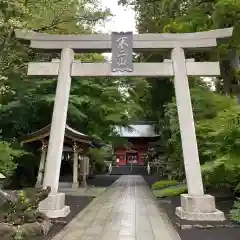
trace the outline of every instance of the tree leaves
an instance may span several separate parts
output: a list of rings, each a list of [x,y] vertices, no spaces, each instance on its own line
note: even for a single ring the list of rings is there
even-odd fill
[[[14,161],[14,157],[19,157],[23,155],[28,154],[24,151],[19,149],[13,149],[11,145],[8,142],[2,141],[0,143],[0,172],[4,174],[7,178],[11,176],[16,168],[17,165],[16,164]]]
[[[240,113],[240,107],[235,100],[217,94],[200,87],[191,88],[192,103],[194,114],[197,138],[200,159],[205,180],[207,184],[218,185],[216,184],[235,186],[240,180],[240,176],[239,172],[240,168],[240,153],[239,149],[240,135],[239,125]],[[170,138],[166,150],[167,150],[168,158],[177,162],[181,165],[183,160],[179,125],[177,116],[175,103],[169,103],[166,107],[165,115],[166,121],[166,125],[170,133]],[[220,179],[219,174],[221,174],[222,179]]]
[[[85,0],[77,1],[57,0],[39,0],[38,2],[31,0],[25,1],[17,0],[13,1],[2,1],[3,24],[3,29],[0,28],[0,38],[2,35],[2,47],[4,54],[1,55],[0,71],[3,81],[1,81],[1,89],[4,89],[0,96],[0,107],[2,133],[3,137],[9,139],[12,137],[17,137],[36,130],[50,123],[55,95],[56,83],[53,79],[49,79],[37,77],[26,77],[26,62],[31,61],[49,61],[59,55],[48,53],[36,53],[20,42],[15,39],[14,36],[8,34],[10,29],[21,28],[25,28],[36,31],[59,34],[69,34],[90,33],[94,32],[93,27],[96,22],[104,20],[111,15],[108,9],[100,9],[98,0],[93,0],[89,1]],[[73,127],[88,134],[98,135],[98,137],[104,138],[109,136],[115,124],[125,124],[131,119],[136,118],[140,111],[142,111],[138,104],[140,97],[143,93],[139,95],[135,90],[141,82],[143,88],[146,83],[143,79],[137,82],[132,80],[103,78],[93,78],[83,77],[81,78],[73,78],[68,112],[68,123]],[[76,54],[76,58],[84,62],[101,62],[105,61],[104,57],[99,54]],[[132,90],[127,97],[119,90],[126,87]],[[13,25],[18,21],[18,25]],[[12,18],[11,22],[7,21]],[[11,9],[10,13],[7,9]]]

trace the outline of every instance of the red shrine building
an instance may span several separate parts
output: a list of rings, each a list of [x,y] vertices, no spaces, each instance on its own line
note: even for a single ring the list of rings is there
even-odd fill
[[[131,125],[130,126],[130,130],[129,128],[117,127],[117,131],[121,138],[124,138],[128,144],[124,144],[120,147],[114,147],[115,156],[116,160],[116,164],[119,166],[130,165],[144,165],[145,161],[149,148],[151,148],[151,143],[155,142],[159,139],[159,135],[155,133],[154,125],[153,124],[143,123],[139,123]]]

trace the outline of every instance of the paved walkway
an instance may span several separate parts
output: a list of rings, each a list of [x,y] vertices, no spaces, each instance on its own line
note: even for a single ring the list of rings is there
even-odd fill
[[[110,187],[102,194],[96,198],[67,225],[53,240],[134,240],[180,240],[180,238],[167,218],[165,214],[158,206],[156,200],[150,190],[141,176],[122,176]]]

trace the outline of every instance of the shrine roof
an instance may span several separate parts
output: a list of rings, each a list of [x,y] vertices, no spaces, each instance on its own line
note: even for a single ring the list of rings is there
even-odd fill
[[[154,126],[155,125],[149,124],[139,123],[137,124],[133,124],[128,127],[116,127],[116,131],[120,137],[133,138],[141,137],[146,138],[159,137],[160,135],[155,133]]]
[[[94,138],[78,131],[66,125],[65,132],[65,137],[70,138],[68,139],[74,140],[78,142],[84,142],[90,144],[90,145],[93,144]],[[50,124],[45,127],[41,129],[31,133],[27,135],[22,138],[22,143],[27,143],[41,140],[45,138],[49,137],[50,134],[51,124]]]

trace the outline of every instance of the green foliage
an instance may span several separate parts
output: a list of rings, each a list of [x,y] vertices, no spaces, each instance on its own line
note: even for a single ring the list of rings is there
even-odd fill
[[[6,20],[6,26],[3,33],[2,44],[7,55],[2,55],[0,73],[1,78],[0,85],[1,92],[0,99],[0,107],[2,135],[5,139],[15,137],[20,137],[25,134],[36,130],[50,123],[55,92],[56,82],[48,79],[43,80],[38,77],[33,77],[34,81],[26,76],[26,62],[31,61],[37,61],[50,60],[59,56],[59,54],[39,53],[32,52],[30,49],[15,39],[13,35],[8,36],[9,29],[15,30],[17,28],[26,28],[34,31],[51,33],[64,34],[92,33],[96,23],[106,19],[111,15],[108,9],[100,9],[98,0],[84,1],[72,1],[62,0],[58,1],[52,0],[49,1],[41,0],[37,2],[29,0],[27,1],[6,1],[2,10],[4,15],[5,11],[4,8],[8,9],[8,15],[2,20]],[[136,81],[123,79],[123,80],[118,79],[112,80],[104,78],[86,78],[77,78],[73,79],[70,99],[69,104],[68,123],[79,130],[85,129],[86,133],[99,136],[97,137],[108,136],[112,129],[113,124],[126,124],[127,120],[142,110],[138,107],[139,96],[135,89],[138,88],[139,82],[144,83],[144,80]],[[75,57],[84,62],[98,61],[104,61],[104,57],[99,54],[80,54]],[[131,86],[128,97],[124,98],[119,88]],[[20,11],[13,16],[9,10],[9,3],[15,12]],[[8,17],[15,19],[12,21],[7,21]],[[41,114],[44,109],[44,116]],[[31,111],[31,115],[27,114]],[[20,4],[21,8],[17,5]]]
[[[182,194],[187,192],[187,186],[184,186],[180,185],[182,186],[177,186],[173,187],[165,188],[161,190],[154,190],[153,192],[155,196],[156,197],[160,198],[161,197],[169,197],[180,196]]]
[[[0,123],[3,138],[7,140],[21,137],[26,134],[37,130],[47,125],[51,122],[51,118],[56,86],[56,81],[34,77],[30,78],[26,76],[27,69],[25,63],[31,61],[49,61],[53,58],[59,57],[59,54],[41,53],[34,52],[25,45],[15,39],[12,32],[17,28],[57,34],[69,34],[92,33],[95,24],[106,19],[111,15],[108,9],[100,9],[98,0],[84,0],[80,2],[76,0],[71,1],[63,0],[58,1],[52,0],[49,1],[41,0],[37,2],[29,0],[27,1],[6,1],[4,7],[9,10],[9,3],[16,11],[20,11],[18,14],[5,16],[6,24],[4,29],[0,29],[0,34],[3,34],[2,41],[3,51],[7,53],[1,55],[0,68],[0,109],[1,119]],[[141,96],[137,91],[144,88],[148,83],[142,79],[138,81],[131,79],[86,78],[74,78],[72,82],[71,94],[69,102],[68,117],[68,124],[80,131],[101,138],[105,138],[110,135],[113,129],[113,125],[120,124],[127,124],[130,119],[135,118],[142,110],[139,104]],[[76,54],[76,58],[84,62],[100,62],[104,61],[104,57],[99,54]],[[122,88],[127,89],[126,93],[127,97],[118,89]],[[13,21],[7,21],[8,17],[13,18]],[[11,28],[12,34],[8,35]],[[6,12],[3,7],[3,14]],[[21,4],[21,9],[17,4]],[[44,110],[45,114],[41,115]]]
[[[56,80],[39,77],[27,77],[27,62],[44,61],[51,61],[51,59],[60,57],[60,53],[47,53],[32,51],[29,46],[16,39],[14,35],[14,30],[18,29],[27,30],[32,30],[38,32],[56,34],[90,34],[95,32],[94,28],[97,24],[106,20],[111,16],[109,9],[101,9],[99,0],[84,0],[80,1],[76,0],[71,1],[65,0],[51,0],[47,1],[43,0],[36,1],[30,0],[5,0],[0,2],[0,75],[0,130],[2,139],[6,142],[20,141],[21,137],[48,125],[51,121],[56,85]],[[114,125],[128,125],[130,121],[134,120],[142,111],[140,104],[142,97],[145,93],[143,89],[147,88],[148,84],[144,79],[120,78],[98,78],[82,77],[80,78],[73,78],[69,102],[68,115],[67,124],[80,131],[100,139],[106,142],[110,142],[110,137],[114,130]],[[0,167],[4,174],[9,171],[6,175],[11,175],[18,162],[13,162],[11,158],[12,154],[6,155],[8,150],[5,144],[1,143],[0,148],[1,155],[6,154],[0,160],[5,162]],[[102,55],[95,53],[84,54],[75,54],[75,58],[84,62],[104,62],[105,60]],[[29,161],[23,161],[19,164],[27,165]],[[122,89],[126,89],[123,93]]]
[[[202,167],[203,172],[206,177],[207,182],[215,183],[217,185],[228,185],[235,188],[240,181],[240,176],[239,172],[240,168],[240,163],[239,159],[240,155],[239,148],[239,139],[240,135],[239,126],[238,120],[240,116],[240,107],[238,106],[230,109],[226,111],[219,113],[215,121],[211,120],[210,122],[204,123],[208,125],[209,132],[208,133],[208,138],[202,145],[202,155],[205,159],[206,163]]]
[[[17,231],[15,237],[14,235],[14,240],[24,240],[24,235],[21,231]]]
[[[191,87],[191,94],[199,152],[204,180],[206,187],[227,188],[238,192],[240,188],[240,160],[239,141],[240,137],[239,126],[240,108],[233,96],[239,97],[240,89],[239,84],[240,78],[239,69],[234,69],[232,63],[233,53],[233,49],[237,50],[238,56],[240,52],[240,0],[212,0],[208,1],[196,0],[180,0],[176,1],[168,0],[153,1],[141,0],[119,0],[120,4],[134,6],[136,13],[137,28],[140,33],[180,33],[212,30],[217,28],[234,27],[233,38],[222,42],[218,42],[217,52],[215,49],[207,52],[186,53],[186,58],[194,58],[198,61],[220,61],[221,77],[214,79],[217,94],[210,91],[208,87],[202,83],[200,79],[189,79],[189,83]],[[184,170],[181,141],[175,100],[170,101],[174,94],[170,83],[168,87],[159,82],[149,84],[154,88],[147,92],[144,105],[147,109],[145,116],[147,120],[156,121],[158,130],[161,132],[161,139],[158,143],[158,148],[164,148],[166,157],[178,172],[180,178],[184,178]],[[159,54],[146,53],[141,56],[141,60],[149,61],[149,59],[159,62],[166,58],[170,58],[163,53]],[[158,156],[162,154],[158,149]],[[233,97],[229,98],[225,95]]]
[[[138,103],[139,97],[135,91],[139,84],[143,84],[145,83],[142,79],[137,82],[132,79],[122,79],[122,81],[113,81],[107,78],[87,78],[85,79],[76,79],[72,86],[68,113],[69,115],[68,120],[69,124],[77,129],[85,129],[88,134],[107,140],[114,130],[115,125],[127,125],[131,119],[137,118],[138,113],[142,111],[142,110]],[[123,87],[127,89],[131,87],[128,91],[128,97],[124,97],[124,96],[119,89]]]
[[[112,150],[110,146],[106,146],[100,149],[93,148],[89,149],[88,153],[90,157],[90,159],[94,167],[94,173],[98,174],[102,174],[106,172],[106,168],[107,168],[105,161],[111,161],[113,158],[113,154]]]
[[[240,181],[239,166],[240,168],[239,156],[240,158],[239,145],[240,134],[239,130],[240,108],[235,100],[214,93],[202,88],[197,87],[191,90],[192,102],[196,124],[196,130],[201,164],[203,164],[202,169],[204,176],[205,184],[208,186],[223,187],[230,187],[234,189]],[[176,162],[178,167],[184,171],[183,165],[180,132],[177,116],[177,112],[175,103],[171,103],[166,106],[165,118],[167,126],[169,126],[170,137],[168,141],[167,150],[169,160]]]
[[[101,147],[104,149],[105,153],[105,157],[104,161],[107,162],[112,162],[115,155],[114,154],[114,150],[111,144],[107,145],[103,146],[105,147]]]
[[[24,190],[18,191],[17,196],[15,199],[10,201],[11,197],[7,196],[7,201],[1,206],[0,211],[1,216],[1,221],[14,225],[22,225],[25,223],[41,222],[42,220],[47,219],[45,215],[38,212],[38,207],[40,202],[44,200],[48,196],[50,192],[50,188],[49,187],[46,189],[31,190],[26,191]],[[6,197],[3,194],[2,197]]]
[[[106,166],[105,162],[96,161],[94,165],[94,172],[97,174],[102,174],[106,172],[106,170],[107,166]]]
[[[11,177],[13,173],[17,166],[16,162],[14,161],[16,157],[17,158],[18,158],[28,153],[22,150],[12,148],[12,147],[10,144],[10,143],[4,141],[0,141],[0,172],[4,174],[6,177],[7,178]]]
[[[108,161],[112,159],[113,157],[113,152],[111,146],[107,145],[108,146],[105,146],[99,149],[97,148],[91,148],[88,150],[88,154],[89,154],[91,160],[101,162]]]
[[[234,202],[234,207],[230,212],[230,217],[232,220],[237,222],[240,223],[240,198],[239,200]]]
[[[155,190],[157,190],[168,187],[178,185],[179,183],[178,181],[172,180],[163,180],[161,181],[156,182],[152,185],[152,189]]]
[[[240,183],[238,183],[238,184],[235,189],[234,189],[236,193],[240,193]]]
[[[239,97],[239,82],[240,78],[239,71],[231,66],[232,46],[239,52],[240,40],[239,36],[240,24],[240,17],[239,13],[240,7],[240,1],[236,0],[222,0],[210,1],[192,0],[188,1],[184,0],[175,1],[169,0],[154,1],[140,0],[119,0],[120,4],[134,6],[137,17],[137,28],[140,33],[161,33],[165,32],[174,33],[178,33],[202,31],[206,31],[218,28],[230,27],[234,27],[233,40],[220,42],[217,51],[214,50],[206,52],[186,53],[186,57],[193,57],[198,61],[219,60],[221,68],[221,77],[214,80],[216,85],[216,91],[225,95],[233,96],[235,94]],[[168,79],[165,81],[150,82],[152,87],[146,96],[148,102],[144,105],[147,109],[146,119],[156,122],[158,130],[163,134],[158,144],[166,149],[169,159],[177,162],[179,172],[183,171],[181,144],[175,103],[171,104],[171,99],[174,95],[172,83]],[[198,89],[192,89],[192,99],[194,110],[195,119],[198,120],[203,118],[210,119],[216,117],[219,111],[229,108],[233,101],[212,93],[205,88],[205,92]],[[204,145],[205,138],[208,138],[208,131],[211,126],[202,124],[202,126],[197,125],[197,132],[202,131],[198,136],[198,141],[200,145]],[[146,53],[142,56],[141,60],[146,61],[152,60],[159,62],[168,57],[164,53],[160,54]],[[203,85],[199,80],[190,78],[189,81],[191,87]],[[200,157],[203,162],[209,157],[204,155]],[[198,94],[193,91],[202,91]],[[203,147],[204,153],[207,148]],[[202,155],[202,148],[199,153]],[[167,87],[166,82],[169,83]]]

